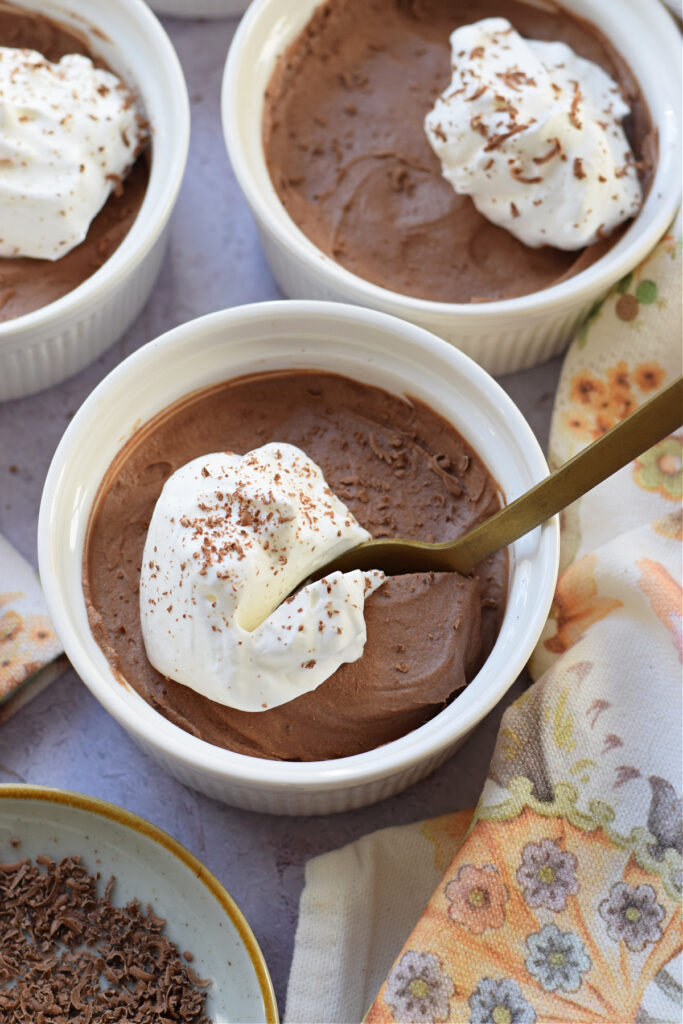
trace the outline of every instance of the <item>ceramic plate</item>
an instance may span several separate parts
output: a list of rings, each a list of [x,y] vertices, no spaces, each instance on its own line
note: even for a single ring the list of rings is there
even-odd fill
[[[143,819],[113,804],[68,791],[25,785],[0,785],[0,862],[14,861],[23,855],[33,858],[42,853],[54,859],[80,853],[82,863],[92,873],[99,871],[106,881],[110,875],[117,876],[112,901],[119,906],[136,897],[167,921],[164,934],[182,950],[190,950],[194,956],[192,967],[202,977],[213,979],[205,1009],[213,1024],[277,1024],[278,1014],[271,983],[263,956],[243,915],[220,883],[192,854],[170,836]]]

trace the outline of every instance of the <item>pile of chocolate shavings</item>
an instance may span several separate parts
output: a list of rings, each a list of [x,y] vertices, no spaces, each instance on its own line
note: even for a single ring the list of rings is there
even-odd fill
[[[204,1012],[207,981],[202,981],[182,959],[176,946],[161,934],[165,922],[134,900],[121,909],[109,902],[115,879],[110,879],[103,897],[97,895],[97,878],[86,871],[77,855],[57,861],[40,855],[33,864],[28,858],[0,865],[0,1020],[5,1024],[105,1024],[122,1021],[146,1024],[212,1024]]]

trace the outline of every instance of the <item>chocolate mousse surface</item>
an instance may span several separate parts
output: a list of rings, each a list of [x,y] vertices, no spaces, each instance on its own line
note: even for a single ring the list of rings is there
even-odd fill
[[[329,0],[318,7],[306,28],[279,59],[266,92],[263,131],[266,161],[276,191],[292,219],[314,244],[357,276],[396,292],[428,300],[462,303],[510,298],[542,290],[580,272],[605,254],[626,229],[581,251],[569,252],[550,247],[530,248],[478,212],[469,196],[458,195],[442,176],[440,161],[430,147],[423,126],[425,116],[451,80],[450,34],[457,28],[489,17],[506,17],[523,37],[567,43],[581,56],[600,65],[618,82],[633,111],[623,124],[637,160],[644,192],[649,187],[656,160],[656,135],[645,100],[629,67],[598,28],[549,1],[540,5],[508,0]]]
[[[192,734],[223,748],[264,758],[307,761],[342,757],[368,750],[399,737],[429,720],[470,680],[490,652],[502,622],[507,592],[508,560],[504,551],[486,560],[472,579],[452,573],[416,574],[390,578],[365,601],[367,640],[362,658],[342,666],[317,689],[264,712],[242,712],[214,702],[162,676],[148,663],[142,638],[139,611],[139,575],[144,542],[154,507],[166,479],[179,467],[202,454],[225,450],[243,453],[273,440],[297,445],[321,467],[330,487],[374,536],[407,536],[427,540],[446,540],[458,536],[501,507],[498,486],[478,456],[450,424],[425,405],[334,374],[300,371],[264,374],[240,378],[188,396],[143,426],[123,448],[104,477],[90,520],[84,560],[84,584],[92,631],[116,672],[165,717]]]
[[[22,257],[0,257],[0,322],[7,321],[42,307],[70,292],[95,272],[119,246],[131,227],[143,202],[149,179],[149,156],[147,151],[140,155],[122,185],[116,188],[92,222],[85,240],[60,259],[54,261]],[[96,66],[110,69],[91,49],[85,34],[34,11],[29,11],[0,0],[0,46],[32,49],[42,53],[49,61],[58,62],[65,54],[78,53],[91,58]]]

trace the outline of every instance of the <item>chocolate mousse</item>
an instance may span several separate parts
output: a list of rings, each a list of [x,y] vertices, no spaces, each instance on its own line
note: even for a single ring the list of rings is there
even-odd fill
[[[58,260],[39,259],[23,257],[0,257],[0,322],[7,321],[42,307],[68,293],[92,275],[116,250],[131,227],[143,202],[149,179],[149,155],[146,151],[140,154],[123,182],[119,183],[93,221],[84,241]],[[84,33],[34,11],[30,11],[0,0],[0,46],[36,50],[50,61],[57,62],[66,54],[81,54],[90,58],[97,67],[109,69],[93,50]]]
[[[328,0],[320,5],[304,30],[279,59],[266,92],[263,131],[266,160],[275,189],[291,218],[316,246],[357,276],[398,293],[444,302],[491,301],[533,293],[569,278],[595,262],[620,238],[624,228],[580,251],[566,251],[548,246],[530,248],[478,212],[469,195],[458,195],[443,177],[440,162],[428,144],[423,119],[451,79],[450,34],[458,27],[492,17],[506,17],[524,38],[565,42],[580,56],[599,64],[619,85],[633,112],[623,123],[637,162],[644,193],[651,183],[656,157],[656,135],[645,100],[629,67],[597,27],[551,2],[541,5],[511,0]]]
[[[397,738],[428,721],[471,679],[492,649],[504,614],[508,572],[507,552],[501,552],[482,563],[473,579],[452,573],[416,574],[390,578],[365,600],[367,639],[362,658],[342,666],[315,690],[263,712],[244,712],[219,704],[159,674],[147,659],[140,626],[139,585],[142,554],[150,519],[164,482],[175,470],[201,455],[227,449],[243,454],[273,440],[298,446],[322,469],[328,485],[373,536],[407,536],[427,540],[449,540],[463,533],[501,507],[497,485],[476,453],[449,423],[423,404],[334,374],[303,371],[269,373],[236,379],[190,395],[155,417],[129,440],[107,471],[91,514],[84,559],[84,586],[94,635],[117,674],[172,723],[217,746],[263,758],[306,761],[342,757],[365,751]]]

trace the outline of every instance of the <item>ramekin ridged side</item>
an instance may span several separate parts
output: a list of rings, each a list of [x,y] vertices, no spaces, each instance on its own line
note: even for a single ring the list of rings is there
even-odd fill
[[[288,297],[330,300],[368,306],[407,319],[454,344],[494,375],[526,369],[559,354],[590,307],[647,255],[671,223],[681,202],[680,34],[672,18],[658,0],[630,0],[630,4],[606,4],[596,0],[563,0],[564,6],[599,26],[632,68],[647,101],[659,136],[659,161],[652,187],[641,212],[616,245],[601,260],[572,278],[544,290],[519,298],[472,304],[441,303],[412,298],[375,285],[356,276],[316,248],[289,217],[274,188],[267,169],[261,132],[264,92],[277,59],[303,28],[320,0],[253,0],[234,36],[225,66],[222,90],[222,118],[226,146],[236,177],[254,215],[267,257],[280,287]]]
[[[82,312],[77,321],[68,324],[60,330],[46,326],[44,330],[32,335],[31,340],[12,349],[0,350],[0,399],[20,397],[46,388],[77,373],[101,354],[125,332],[144,307],[158,276],[166,249],[168,232],[166,227],[134,274],[109,290],[100,303],[93,304],[92,312]]]
[[[527,369],[544,362],[563,351],[569,339],[587,315],[594,304],[604,293],[599,287],[591,291],[583,301],[570,301],[548,313],[528,311],[522,327],[515,317],[495,316],[486,319],[469,315],[472,307],[463,306],[458,313],[434,311],[427,317],[408,304],[397,314],[394,303],[381,297],[366,306],[393,315],[399,315],[408,321],[431,331],[457,347],[493,375],[498,376]],[[308,261],[299,259],[272,232],[266,224],[256,220],[263,249],[277,283],[284,294],[293,299],[311,298],[324,301],[353,302],[354,296],[344,294],[312,269]]]
[[[292,300],[237,307],[191,321],[142,347],[118,365],[92,393],[68,426],[48,472],[41,504],[38,534],[39,569],[49,611],[72,665],[95,696],[141,747],[181,781],[222,801],[257,811],[285,814],[321,814],[349,810],[392,795],[429,773],[446,759],[507,690],[522,669],[544,626],[555,587],[559,546],[557,521],[550,521],[512,546],[510,582],[505,617],[495,647],[480,672],[449,706],[422,727],[382,747],[355,756],[319,762],[275,762],[227,751],[192,736],[166,720],[115,674],[90,631],[83,589],[83,555],[90,512],[101,480],[123,444],[143,423],[178,399],[202,387],[248,373],[275,370],[314,369],[339,373],[424,401],[453,423],[486,462],[509,502],[548,473],[545,459],[529,426],[513,402],[488,374],[454,347],[406,321],[351,305]]]
[[[136,737],[135,743],[168,773],[190,788],[197,790],[221,802],[253,812],[293,816],[318,816],[356,810],[392,797],[425,778],[442,765],[464,743],[464,738],[455,741],[437,755],[427,758],[393,775],[342,789],[304,791],[300,788],[288,790],[267,788],[264,784],[257,788],[241,784],[234,784],[199,773]]]
[[[118,248],[93,275],[61,298],[33,312],[0,323],[0,401],[20,397],[49,387],[76,373],[100,355],[125,332],[146,303],[158,275],[168,240],[167,228],[185,170],[189,141],[189,102],[183,73],[174,49],[160,22],[142,0],[59,0],[16,0],[19,6],[38,11],[89,35],[92,48],[140,95],[152,128],[152,157],[148,187],[138,216]]]

